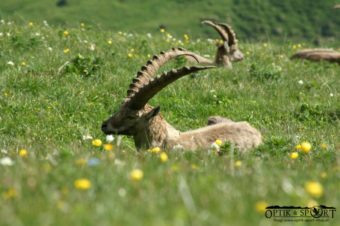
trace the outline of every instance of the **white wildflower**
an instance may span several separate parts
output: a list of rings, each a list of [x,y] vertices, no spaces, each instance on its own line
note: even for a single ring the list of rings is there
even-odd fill
[[[53,50],[52,47],[48,47],[48,49],[47,47],[48,51],[52,52],[51,51]]]
[[[152,38],[152,34],[151,33],[147,33],[147,37],[150,38]]]
[[[213,42],[214,44],[214,40],[212,39],[207,39],[208,43],[212,44]]]
[[[211,145],[211,148],[214,150],[219,150],[220,148],[220,146],[215,142],[214,141]]]
[[[91,135],[87,134],[86,134],[82,136],[82,139],[85,140],[92,140],[93,138]]]
[[[330,93],[329,96],[332,97],[335,95],[332,93]]]
[[[303,80],[299,80],[298,83],[298,84],[303,85],[304,84]]]
[[[117,144],[116,144],[119,148],[120,144],[121,146],[122,136],[118,136],[117,139]]]
[[[48,22],[45,20],[44,19],[43,23],[45,26],[49,26]]]
[[[120,188],[118,191],[118,195],[121,197],[125,197],[127,192],[126,191],[124,188]]]
[[[171,149],[176,150],[183,150],[184,148],[182,145],[178,144],[177,144]]]
[[[91,43],[89,48],[92,52],[93,51],[96,49],[96,45],[92,43],[92,45]]]
[[[112,135],[107,135],[106,137],[106,141],[109,143],[113,142],[114,140],[114,136]]]
[[[8,61],[7,64],[7,65],[14,66],[16,64],[12,61]]]
[[[8,157],[4,157],[0,159],[0,165],[7,166],[12,166],[14,163],[12,159]]]
[[[0,33],[0,37],[3,37],[3,33],[1,31]]]

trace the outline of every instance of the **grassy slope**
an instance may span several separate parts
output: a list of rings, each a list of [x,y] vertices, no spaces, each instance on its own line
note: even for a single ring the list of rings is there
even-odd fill
[[[8,154],[0,152],[0,157],[9,156],[16,162],[12,167],[0,166],[0,225],[181,225],[251,225],[268,224],[272,223],[254,210],[256,202],[263,201],[275,205],[296,205],[305,206],[313,200],[322,204],[339,207],[339,112],[340,108],[339,97],[338,66],[325,63],[319,64],[289,60],[289,55],[293,52],[291,44],[274,45],[270,44],[240,44],[246,55],[246,60],[235,65],[233,70],[216,69],[198,74],[195,78],[184,78],[167,88],[153,99],[151,103],[161,105],[163,115],[181,130],[198,127],[205,124],[207,116],[214,114],[223,115],[235,120],[247,120],[263,132],[265,143],[261,148],[244,155],[236,154],[219,157],[206,151],[194,153],[170,152],[168,162],[162,165],[157,156],[149,153],[135,154],[131,140],[124,138],[122,147],[115,150],[113,155],[91,146],[90,141],[82,141],[82,135],[89,133],[93,136],[105,139],[99,128],[102,120],[106,119],[118,106],[124,96],[129,82],[141,65],[145,63],[148,55],[167,49],[178,44],[166,42],[162,34],[157,34],[152,38],[142,35],[133,36],[87,29],[69,29],[70,36],[63,37],[63,30],[48,27],[36,23],[34,27],[2,24],[0,42],[0,149],[7,150]],[[100,69],[91,76],[85,77],[78,73],[58,73],[58,68],[66,62],[76,57],[79,53],[91,59],[98,56],[101,60]],[[288,155],[297,143],[306,140],[313,144],[313,151],[307,155],[300,154],[299,160],[290,160]],[[316,180],[322,184],[325,190],[322,198],[313,198],[304,191],[304,184],[310,180]],[[214,45],[204,41],[185,44],[185,48],[206,54],[214,55]],[[86,177],[93,183],[90,191],[78,191],[73,186],[74,179]],[[140,183],[133,183],[128,178],[129,171],[137,167],[144,171],[145,177]],[[98,157],[102,162],[96,167],[80,166],[74,162],[82,158],[87,159]],[[16,152],[21,148],[26,148],[30,155],[22,160]],[[6,192],[13,187],[17,193],[16,198],[6,199]],[[188,196],[188,188],[195,205],[184,201]],[[323,225],[338,225],[339,217]],[[242,160],[242,166],[235,169],[234,160]],[[324,151],[318,146],[325,142],[329,147]],[[85,67],[90,68],[94,64],[84,62]],[[95,51],[90,50],[91,43],[96,45]],[[133,52],[134,58],[128,58],[128,52]],[[69,54],[62,51],[67,48],[71,48]],[[113,41],[112,46],[107,43],[108,39]],[[321,173],[326,173],[327,177],[320,177]],[[7,65],[12,60],[15,66]],[[182,61],[175,61],[176,66]],[[301,86],[299,80],[305,82]]]
[[[243,0],[191,1],[165,1],[160,4],[158,0],[135,1],[131,0],[125,1],[101,1],[89,0],[85,1],[77,0],[70,1],[68,6],[61,8],[55,7],[55,1],[31,0],[26,1],[13,0],[0,2],[0,17],[14,16],[26,20],[34,20],[39,21],[46,20],[52,24],[78,26],[80,21],[93,25],[98,24],[105,29],[144,32],[157,32],[160,25],[164,25],[173,33],[181,34],[188,33],[197,37],[207,34],[212,34],[209,28],[201,28],[198,22],[204,18],[210,18],[231,23],[235,28],[241,38],[260,40],[275,39],[281,40],[294,38],[320,42],[326,37],[328,42],[335,41],[340,35],[340,10],[331,9],[337,0],[310,1],[306,0],[288,0],[284,1],[262,0],[251,1]]]

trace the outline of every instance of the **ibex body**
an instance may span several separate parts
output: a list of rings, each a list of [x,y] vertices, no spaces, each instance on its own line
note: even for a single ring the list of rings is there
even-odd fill
[[[294,54],[291,58],[292,59],[304,59],[314,61],[326,61],[340,64],[340,52],[335,51],[332,49],[323,49],[319,48],[321,49],[305,49],[298,52]]]
[[[121,106],[120,110],[102,124],[102,131],[107,134],[118,134],[132,136],[134,139],[136,148],[139,150],[157,146],[169,149],[180,146],[186,150],[191,150],[202,149],[210,147],[211,143],[218,139],[231,142],[241,150],[246,150],[258,146],[262,141],[260,132],[245,122],[234,122],[230,120],[225,121],[221,120],[215,122],[217,124],[186,132],[182,132],[176,129],[167,122],[159,112],[159,107],[154,108],[147,104],[149,100],[166,86],[180,78],[190,73],[215,67],[213,66],[201,66],[185,67],[165,73],[158,77],[154,77],[157,69],[171,59],[181,55],[189,56],[195,59],[199,62],[200,56],[191,52],[181,49],[172,49],[171,51],[163,52],[158,56],[154,56],[137,74],[137,76],[130,85],[127,96]]]

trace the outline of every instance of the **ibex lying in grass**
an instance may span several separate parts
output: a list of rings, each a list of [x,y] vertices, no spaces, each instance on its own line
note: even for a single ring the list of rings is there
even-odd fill
[[[305,59],[313,61],[326,61],[340,64],[340,52],[335,51],[331,49],[304,49],[294,54],[291,58],[292,59]]]
[[[221,37],[222,41],[221,43],[217,43],[217,50],[214,61],[203,57],[195,59],[191,59],[193,58],[189,56],[185,57],[192,62],[197,60],[199,64],[210,65],[215,65],[219,67],[223,67],[232,68],[232,62],[235,62],[243,60],[244,56],[242,52],[238,49],[238,42],[236,38],[236,34],[229,25],[221,23],[215,23],[209,20],[204,20],[201,24],[206,24],[213,27],[217,31]]]
[[[240,150],[246,150],[258,146],[262,141],[260,132],[251,126],[246,122],[223,121],[217,120],[215,125],[212,125],[195,130],[185,132],[181,132],[177,130],[167,122],[159,112],[161,107],[154,108],[147,104],[150,99],[169,84],[188,74],[202,70],[213,68],[215,66],[200,66],[184,67],[177,70],[172,70],[159,76],[154,77],[158,69],[164,64],[171,59],[178,56],[190,56],[199,63],[199,56],[183,49],[173,49],[167,52],[161,52],[161,54],[152,58],[145,66],[143,66],[131,83],[127,92],[127,96],[123,102],[119,110],[111,117],[102,123],[102,131],[106,134],[116,134],[133,136],[137,150],[146,149],[157,146],[168,149],[172,149],[179,146],[186,150],[207,149],[217,139],[224,141],[228,141],[236,145]]]

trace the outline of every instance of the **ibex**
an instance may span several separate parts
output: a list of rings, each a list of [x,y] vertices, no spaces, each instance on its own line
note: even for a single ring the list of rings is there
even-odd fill
[[[261,133],[246,122],[238,122],[217,120],[215,125],[211,125],[191,131],[183,132],[176,129],[167,122],[159,112],[160,106],[154,108],[147,104],[149,100],[169,84],[186,75],[195,72],[216,67],[211,65],[205,66],[201,66],[183,67],[177,70],[174,69],[169,72],[161,74],[160,76],[154,76],[159,68],[169,60],[178,56],[189,56],[194,59],[199,63],[200,56],[191,52],[181,49],[173,49],[156,56],[156,55],[143,66],[131,83],[127,92],[127,96],[116,113],[102,124],[102,131],[106,134],[112,134],[132,136],[134,140],[137,150],[146,149],[153,147],[159,147],[167,149],[172,149],[179,146],[186,150],[207,149],[217,139],[233,143],[238,148],[243,151],[257,146],[262,143]]]
[[[214,65],[220,67],[232,68],[232,62],[235,62],[243,60],[244,56],[242,52],[239,50],[235,32],[232,29],[229,25],[221,23],[215,23],[209,20],[205,20],[201,23],[211,26],[218,32],[222,39],[222,42],[217,42],[217,50],[214,61],[200,56],[196,59],[192,59],[192,57],[188,56],[186,57],[190,62],[197,61],[201,64],[208,65]]]
[[[340,52],[335,51],[331,49],[305,49],[300,51],[299,51],[292,56],[291,59],[305,59],[313,61],[326,61],[340,64]]]

